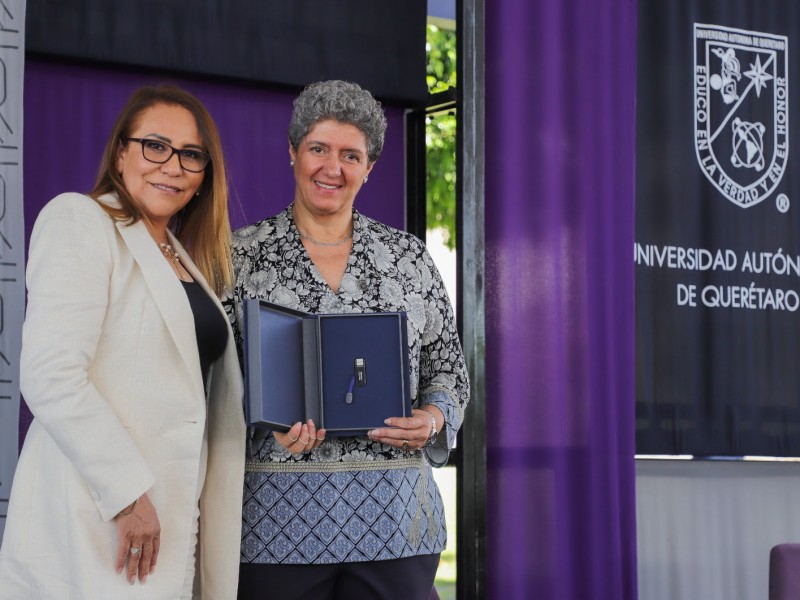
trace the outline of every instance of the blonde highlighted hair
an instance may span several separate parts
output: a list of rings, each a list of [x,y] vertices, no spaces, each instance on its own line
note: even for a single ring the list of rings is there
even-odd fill
[[[113,219],[133,224],[143,218],[116,168],[117,154],[123,139],[129,137],[144,111],[156,105],[179,106],[185,108],[193,115],[205,150],[212,157],[205,170],[203,181],[197,194],[170,222],[170,229],[185,248],[212,289],[219,295],[232,283],[233,275],[231,261],[231,234],[228,213],[226,172],[220,138],[214,121],[202,103],[193,95],[174,85],[142,86],[132,94],[117,119],[105,148],[95,185],[89,195],[96,200]],[[113,207],[99,200],[101,195],[115,193],[121,206]]]

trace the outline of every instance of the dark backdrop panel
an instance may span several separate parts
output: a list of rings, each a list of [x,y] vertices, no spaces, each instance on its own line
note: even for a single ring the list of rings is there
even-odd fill
[[[358,82],[379,97],[409,104],[424,102],[427,94],[425,79],[425,30],[427,1],[423,0],[138,0],[129,3],[113,0],[29,0],[27,4],[26,43],[27,52],[140,66],[178,72],[200,73],[263,82],[303,86],[313,81],[336,78]]]
[[[115,118],[132,91],[140,85],[158,80],[144,73],[55,63],[28,59],[25,67],[24,130],[24,195],[26,239],[42,206],[55,195],[67,191],[85,192],[92,188],[103,148]],[[293,200],[294,181],[289,163],[287,132],[294,92],[259,89],[250,86],[185,78],[171,80],[196,94],[207,106],[219,127],[230,177],[230,209],[233,228],[276,214]],[[385,107],[389,125],[382,155],[356,199],[356,207],[365,214],[397,228],[404,228],[404,157],[403,108]],[[21,417],[21,439],[28,427],[30,415],[24,406]]]
[[[800,274],[788,266],[785,256],[800,266],[800,174],[792,166],[800,149],[798,99],[800,91],[800,4],[792,0],[683,0],[668,2],[639,1],[636,272],[637,316],[637,445],[638,453],[712,455],[800,455],[800,315],[797,304]],[[782,49],[776,36],[787,36],[789,45]],[[788,91],[788,116],[780,104]],[[695,23],[703,24],[698,41],[695,37]],[[681,265],[678,252],[688,252]]]

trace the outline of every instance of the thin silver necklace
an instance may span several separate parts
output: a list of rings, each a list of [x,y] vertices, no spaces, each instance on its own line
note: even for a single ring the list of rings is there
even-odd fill
[[[301,239],[306,240],[317,246],[328,247],[335,247],[340,246],[347,242],[351,238],[353,234],[353,229],[351,228],[349,232],[345,236],[339,240],[332,242],[325,242],[316,240],[306,234],[297,227],[297,230]]]

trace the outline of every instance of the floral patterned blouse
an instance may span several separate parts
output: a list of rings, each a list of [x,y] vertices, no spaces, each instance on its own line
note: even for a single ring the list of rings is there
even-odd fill
[[[353,211],[353,237],[351,253],[339,291],[334,295],[305,251],[293,219],[291,205],[280,214],[236,231],[233,237],[234,288],[224,302],[241,349],[242,299],[259,298],[309,313],[407,312],[412,405],[436,405],[446,418],[436,444],[420,450],[405,451],[362,437],[329,437],[316,450],[294,456],[277,443],[268,431],[250,429],[245,479],[241,560],[250,563],[318,564],[391,559],[442,552],[446,543],[443,505],[430,468],[445,465],[469,398],[469,383],[450,304],[442,280],[422,242],[410,234],[389,227]]]

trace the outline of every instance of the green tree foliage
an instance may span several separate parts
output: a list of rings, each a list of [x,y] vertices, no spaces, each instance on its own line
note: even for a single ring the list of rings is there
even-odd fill
[[[429,93],[433,94],[444,91],[456,86],[456,32],[443,29],[428,23],[426,48],[427,52],[427,84]]]
[[[439,228],[444,230],[443,239],[449,248],[455,248],[456,171],[455,152],[456,122],[454,115],[450,111],[429,115],[426,126],[426,142],[427,150],[426,159],[427,225],[429,229]]]
[[[456,118],[453,111],[445,111],[428,115],[426,127],[426,155],[427,223],[429,229],[438,228],[444,230],[444,237],[447,247],[454,248],[456,227],[455,218],[456,196]],[[427,85],[431,94],[442,92],[456,86],[456,39],[455,32],[442,29],[430,24],[427,27]]]

